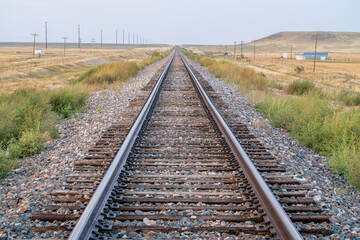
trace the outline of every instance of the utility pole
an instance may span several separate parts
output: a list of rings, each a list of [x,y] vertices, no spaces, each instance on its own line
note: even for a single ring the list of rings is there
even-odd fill
[[[82,39],[81,38],[79,39],[79,43],[80,49],[79,47],[81,53],[81,43]]]
[[[101,29],[101,49],[103,45],[103,34],[102,36],[103,31]]]
[[[78,48],[81,49],[81,42],[80,29],[80,25],[78,25]]]
[[[130,44],[130,32],[128,32],[128,44]]]
[[[254,41],[254,61],[255,59],[255,55],[256,51],[255,40]]]
[[[96,42],[94,37],[93,39],[92,37],[91,41],[92,45],[92,55],[94,55],[94,43]]]
[[[118,44],[118,30],[116,28],[116,47]]]
[[[139,37],[137,33],[137,44],[139,44]]]
[[[47,23],[49,22],[45,22],[45,49],[47,49]]]
[[[125,30],[123,28],[123,45],[125,45]]]
[[[64,57],[66,53],[66,41],[68,38],[67,37],[63,37],[64,41]]]
[[[241,41],[241,58],[243,58],[243,41]]]
[[[315,47],[314,58],[313,72],[315,72],[315,68],[316,56],[317,45],[318,37],[318,33],[316,33]]]
[[[30,35],[34,36],[33,50],[33,57],[35,57],[35,52],[36,40],[36,36],[40,36],[39,35],[35,33]]]
[[[236,41],[234,41],[234,57],[236,61]]]

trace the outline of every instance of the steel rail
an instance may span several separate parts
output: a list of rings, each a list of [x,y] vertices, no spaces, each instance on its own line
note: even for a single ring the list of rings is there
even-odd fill
[[[104,207],[109,196],[118,178],[120,173],[123,169],[129,154],[147,117],[149,112],[154,104],[162,84],[167,74],[176,53],[176,49],[170,61],[161,75],[145,104],[133,125],[125,139],[122,145],[103,178],[74,228],[69,237],[72,240],[83,240],[88,239],[91,235],[92,230],[96,224],[101,212]]]
[[[252,187],[272,224],[277,235],[281,239],[303,239],[303,238],[298,231],[295,226],[289,218],[284,210],[250,159],[247,155],[245,151],[239,143],[227,124],[215,107],[193,72],[187,63],[181,52],[180,54],[181,58],[202,99],[223,135],[238,162],[242,168],[245,175]]]

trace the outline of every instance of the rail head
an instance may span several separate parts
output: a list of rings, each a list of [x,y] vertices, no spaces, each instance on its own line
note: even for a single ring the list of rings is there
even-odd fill
[[[172,54],[171,58],[165,69],[159,78],[141,111],[130,130],[117,154],[112,162],[103,178],[74,228],[69,237],[72,240],[85,240],[90,238],[92,230],[96,224],[101,211],[104,207],[109,196],[120,174],[123,169],[129,154],[142,127],[150,110],[154,103],[161,87],[161,85],[167,74],[175,55],[176,49]]]
[[[242,168],[244,173],[254,190],[269,219],[272,224],[277,235],[281,239],[303,239],[295,226],[287,215],[259,172],[254,165],[234,135],[225,121],[215,107],[193,72],[187,63],[182,53],[181,52],[180,56],[204,103],[210,112],[218,127],[236,158]]]

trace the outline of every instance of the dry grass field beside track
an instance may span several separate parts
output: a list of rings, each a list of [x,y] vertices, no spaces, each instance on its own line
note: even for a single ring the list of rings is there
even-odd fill
[[[290,50],[270,53],[268,49],[256,52],[254,61],[254,56],[253,49],[249,46],[243,51],[244,59],[240,60],[240,47],[237,45],[236,53],[237,59],[234,58],[234,45],[228,45],[227,50],[228,56],[224,56],[225,52],[225,46],[187,46],[186,48],[196,53],[216,58],[216,59],[229,61],[245,67],[250,67],[265,74],[268,78],[286,84],[297,79],[307,79],[315,82],[317,85],[329,87],[333,89],[345,89],[360,92],[360,50],[351,52],[347,51],[341,52],[329,52],[329,60],[325,61],[316,61],[316,70],[314,74],[313,69],[313,60],[295,60],[295,56],[305,51],[293,51],[292,55],[293,59],[290,59]],[[296,74],[295,67],[304,67],[304,71]],[[282,58],[282,53],[287,53],[289,58]]]
[[[84,72],[97,65],[110,62],[123,61],[130,61],[139,62],[150,57],[153,51],[163,52],[169,49],[169,46],[164,45],[130,46],[109,46],[105,46],[102,48],[96,46],[93,51],[91,47],[79,49],[72,47],[66,49],[65,57],[62,46],[50,47],[47,49],[42,57],[33,57],[32,52],[32,46],[15,46],[0,44],[0,93],[11,92],[21,88],[29,88],[52,89],[60,87],[70,80],[75,79]]]

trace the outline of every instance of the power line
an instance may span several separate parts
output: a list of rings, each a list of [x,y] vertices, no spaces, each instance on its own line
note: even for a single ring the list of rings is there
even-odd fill
[[[116,28],[116,47],[118,44],[118,30]]]
[[[241,41],[241,58],[243,58],[243,41]]]
[[[80,29],[80,25],[78,25],[78,48],[81,49],[81,42]]]
[[[47,49],[47,23],[49,22],[45,22],[45,49]]]
[[[255,44],[256,40],[252,40],[254,41],[254,61],[255,59],[256,48]]]
[[[94,43],[96,42],[94,37],[93,39],[92,37],[91,41],[92,45],[92,55],[94,55]]]
[[[234,41],[234,57],[236,60],[236,41]]]
[[[36,33],[30,35],[34,36],[33,50],[33,57],[35,57],[35,52],[36,40],[36,36],[40,36]]]
[[[103,30],[101,30],[101,49],[103,45]]]
[[[64,41],[64,57],[66,53],[66,39],[67,41],[68,37],[63,37]]]
[[[316,58],[317,45],[318,37],[318,33],[316,33],[315,48],[314,57],[313,72],[315,72],[315,68]]]

